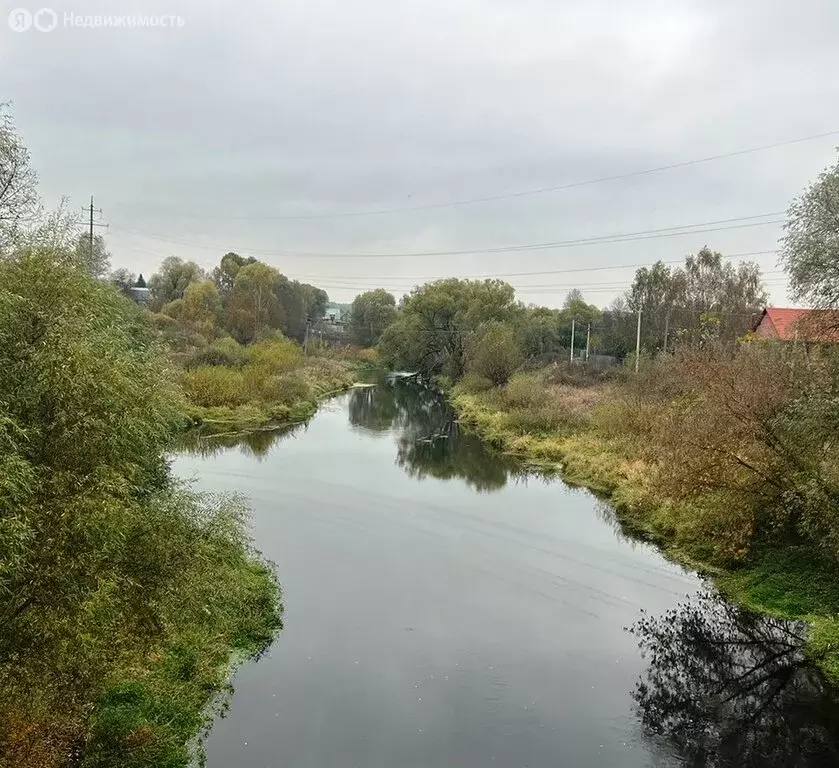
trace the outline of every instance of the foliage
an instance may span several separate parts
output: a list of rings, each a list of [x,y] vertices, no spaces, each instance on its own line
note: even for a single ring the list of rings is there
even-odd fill
[[[226,424],[243,428],[304,420],[314,414],[318,397],[351,387],[359,362],[352,354],[335,352],[304,358],[300,346],[279,333],[247,346],[241,345],[231,338],[221,339],[197,351],[187,358],[178,379],[189,403],[185,412],[194,421],[218,426]]]
[[[403,300],[398,319],[382,334],[381,345],[383,357],[393,364],[406,370],[418,371],[428,376],[440,374],[459,377],[466,369],[468,347],[475,334],[488,322],[512,320],[517,310],[514,300],[514,290],[510,285],[498,280],[473,281],[469,280],[448,279],[435,282],[416,288]]]
[[[186,742],[197,733],[209,695],[223,685],[230,648],[255,652],[279,626],[277,591],[270,571],[253,556],[245,531],[245,512],[240,501],[201,498],[176,487],[163,456],[183,409],[142,312],[106,283],[95,280],[78,267],[70,244],[66,253],[31,246],[0,263],[0,527],[0,735],[0,766],[62,766],[72,752],[80,765],[187,765]]]
[[[349,326],[354,342],[363,347],[372,347],[377,344],[383,331],[395,321],[397,315],[395,297],[383,289],[377,289],[359,294],[354,300],[352,305]]]
[[[188,369],[204,366],[228,366],[234,368],[239,368],[251,362],[252,358],[251,348],[240,344],[230,337],[222,337],[211,344],[196,351],[190,358],[186,360],[184,366]]]
[[[749,331],[768,299],[757,264],[746,262],[736,266],[724,260],[722,254],[705,247],[696,254],[687,256],[683,268],[670,269],[661,262],[637,270],[632,287],[627,293],[623,304],[615,307],[618,312],[642,313],[642,347],[649,352],[657,352],[665,347],[673,348],[677,344],[695,346],[715,340],[733,341]],[[611,324],[619,337],[622,356],[635,348],[635,323],[633,318],[621,323],[618,318],[611,318]]]
[[[148,281],[149,294],[150,298],[149,305],[153,311],[159,311],[168,304],[178,299],[182,299],[189,285],[204,279],[204,274],[200,267],[194,262],[186,262],[174,256],[164,259],[158,272],[151,276]]]
[[[169,303],[161,310],[164,314],[188,324],[197,333],[207,338],[212,338],[217,331],[222,310],[221,301],[217,290],[213,282],[209,280],[204,280],[199,282],[193,282],[188,285],[182,298]]]
[[[516,342],[515,331],[511,325],[494,322],[486,325],[471,343],[468,355],[468,362],[469,370],[488,379],[495,385],[501,385],[507,382],[512,374],[521,364],[523,360],[520,350]]]
[[[816,307],[828,309],[839,308],[839,160],[833,166],[825,170],[789,208],[782,245],[781,256],[797,299],[810,302]]]
[[[280,329],[284,321],[284,310],[276,294],[280,281],[280,274],[276,269],[260,262],[256,262],[240,268],[236,276],[228,303],[228,329],[239,342],[248,343],[256,340],[260,332],[265,329]]]
[[[256,263],[257,260],[253,257],[243,257],[233,252],[229,252],[222,257],[218,267],[213,270],[212,279],[220,295],[226,297],[233,288],[237,276],[240,269],[245,266]]]

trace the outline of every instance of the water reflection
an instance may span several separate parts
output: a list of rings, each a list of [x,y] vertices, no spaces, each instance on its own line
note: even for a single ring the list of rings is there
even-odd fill
[[[675,748],[686,765],[698,768],[813,766],[839,765],[839,703],[831,694],[819,672],[806,662],[802,652],[805,628],[798,624],[760,616],[723,602],[717,595],[703,594],[657,618],[645,616],[629,630],[639,639],[639,646],[651,665],[633,693],[644,731],[653,739]]]
[[[275,444],[305,429],[306,424],[296,424],[276,429],[214,434],[206,430],[193,430],[180,437],[177,447],[178,451],[204,458],[208,458],[222,454],[233,448],[237,448],[246,456],[262,460],[270,453]]]
[[[490,492],[504,487],[511,476],[522,477],[527,475],[518,463],[491,450],[477,437],[461,429],[452,410],[439,394],[429,389],[396,379],[382,381],[378,386],[354,390],[350,395],[349,408],[350,423],[356,428],[377,434],[396,433],[397,464],[412,477],[422,479],[429,476],[440,479],[460,478],[476,490]]]

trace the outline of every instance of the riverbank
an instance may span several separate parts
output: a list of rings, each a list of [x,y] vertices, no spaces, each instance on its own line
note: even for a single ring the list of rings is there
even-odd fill
[[[487,382],[468,377],[450,390],[450,398],[462,424],[501,450],[533,463],[557,467],[569,483],[583,486],[609,499],[627,532],[655,543],[669,558],[708,575],[726,596],[751,609],[780,617],[806,621],[810,627],[808,654],[834,683],[839,683],[839,566],[823,552],[802,541],[773,540],[773,536],[755,536],[754,521],[738,519],[746,513],[730,508],[731,498],[711,490],[681,495],[675,491],[670,474],[678,472],[649,442],[655,437],[643,421],[654,418],[648,403],[621,380],[582,380],[557,368],[516,375],[504,387],[490,387]]]
[[[210,432],[243,430],[280,427],[308,420],[314,415],[321,400],[352,387],[375,362],[371,357],[354,350],[327,350],[306,357],[294,342],[281,338],[273,338],[249,346],[239,345],[231,339],[224,339],[196,353],[176,371],[176,378],[185,395],[183,411],[186,422],[192,426],[200,426]]]

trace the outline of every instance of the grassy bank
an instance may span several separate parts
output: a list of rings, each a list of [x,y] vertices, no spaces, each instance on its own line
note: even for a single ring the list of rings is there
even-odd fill
[[[357,381],[363,368],[373,365],[375,361],[372,354],[353,350],[322,350],[306,356],[298,344],[277,335],[251,345],[242,345],[229,338],[224,338],[194,352],[180,362],[176,377],[186,397],[184,412],[189,422],[214,430],[242,430],[281,425],[307,420],[316,413],[318,401],[331,394],[348,389]]]
[[[705,439],[673,415],[686,408],[684,391],[674,384],[672,370],[654,370],[634,381],[625,374],[598,376],[556,367],[515,376],[500,388],[469,374],[451,390],[451,398],[462,423],[501,449],[533,463],[559,466],[567,480],[609,497],[626,531],[656,543],[670,558],[708,574],[727,596],[753,609],[786,618],[807,620],[811,628],[809,654],[833,681],[839,684],[839,565],[829,548],[816,546],[805,534],[777,519],[768,524],[760,518],[761,504],[771,507],[773,496],[762,498],[760,489],[745,472],[726,476],[729,466],[703,466],[691,451]],[[755,448],[741,443],[729,453],[743,463],[767,461]],[[709,477],[724,477],[725,482],[699,482],[706,471]],[[705,402],[704,419],[714,424],[715,415]]]

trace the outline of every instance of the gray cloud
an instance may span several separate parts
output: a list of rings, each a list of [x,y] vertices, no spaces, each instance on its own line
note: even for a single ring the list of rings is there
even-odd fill
[[[648,176],[477,205],[367,217],[285,221],[236,219],[243,216],[306,215],[412,206],[500,194],[622,173],[838,129],[839,5],[832,0],[801,1],[647,0],[630,3],[574,0],[293,0],[232,5],[194,0],[66,1],[54,10],[82,15],[176,14],[187,23],[177,29],[59,29],[16,33],[0,26],[0,100],[10,98],[41,175],[46,200],[70,193],[80,205],[92,191],[114,227],[108,239],[118,263],[147,273],[172,252],[211,266],[225,250],[345,253],[444,250],[562,240],[785,210],[790,198],[834,158],[835,137]],[[524,253],[390,259],[265,257],[288,274],[322,282],[338,300],[351,299],[355,284],[406,286],[416,277],[550,270],[677,259],[707,243],[727,253],[775,249],[778,225],[647,241]],[[524,300],[560,304],[563,285],[586,284],[589,300],[606,305],[632,277],[632,269],[515,279]],[[769,274],[774,301],[784,303],[786,289],[777,273]],[[3,17],[29,0],[14,0],[3,7]],[[756,259],[774,271],[776,258],[769,253]],[[149,234],[204,245],[199,247],[156,239]]]

